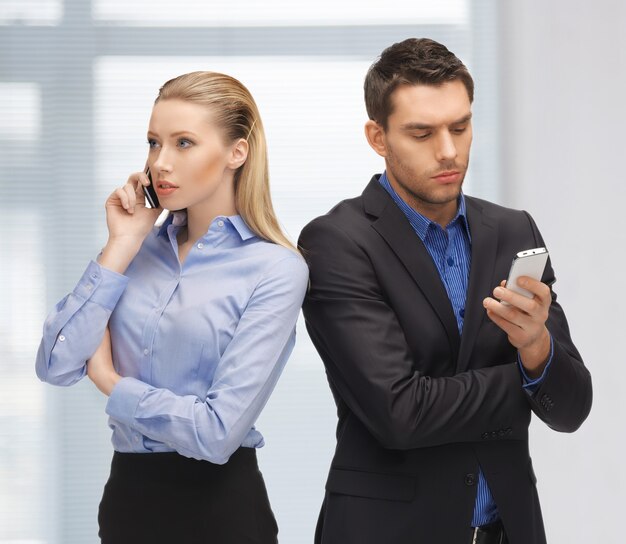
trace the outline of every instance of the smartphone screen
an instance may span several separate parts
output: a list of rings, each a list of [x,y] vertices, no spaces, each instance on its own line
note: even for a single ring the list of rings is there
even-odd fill
[[[146,168],[145,172],[151,184],[147,186],[142,186],[143,190],[146,200],[151,208],[160,208],[160,204],[155,190],[152,184],[152,179],[149,167]]]

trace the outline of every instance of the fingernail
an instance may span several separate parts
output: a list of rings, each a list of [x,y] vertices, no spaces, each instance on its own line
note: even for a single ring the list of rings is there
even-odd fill
[[[500,287],[496,287],[494,290],[494,292],[495,296],[500,297],[504,294],[504,290]]]
[[[483,301],[483,305],[485,308],[488,307],[489,302],[489,298],[485,298]]]

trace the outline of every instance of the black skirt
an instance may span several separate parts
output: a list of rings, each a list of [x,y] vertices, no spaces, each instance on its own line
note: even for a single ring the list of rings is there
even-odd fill
[[[105,488],[98,515],[100,541],[105,544],[209,544],[276,544],[278,529],[269,502],[264,482],[257,463],[256,450],[252,448],[239,448],[223,466],[187,458],[175,453],[153,453],[139,454],[114,452],[110,476]]]

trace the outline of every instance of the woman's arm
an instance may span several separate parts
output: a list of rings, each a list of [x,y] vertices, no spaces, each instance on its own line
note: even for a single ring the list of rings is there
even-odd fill
[[[71,385],[84,377],[86,373],[86,362],[101,344],[106,326],[113,310],[126,287],[128,279],[122,275],[138,251],[143,241],[152,228],[160,211],[144,207],[141,185],[149,183],[144,173],[137,173],[130,176],[127,184],[113,192],[106,201],[106,210],[109,235],[107,244],[97,262],[91,262],[73,291],[57,304],[44,323],[43,336],[36,358],[36,373],[41,380],[57,385]]]
[[[308,281],[308,269],[303,259],[293,255],[275,264],[256,288],[242,315],[231,340],[217,366],[212,384],[203,399],[192,395],[180,396],[166,389],[153,387],[134,378],[123,377],[113,389],[105,410],[113,419],[125,424],[149,438],[164,443],[184,456],[207,460],[219,464],[225,463],[242,442],[251,429],[268,399],[293,348],[295,337],[295,326]]]
[[[114,368],[112,356],[110,332],[108,326],[105,330],[104,337],[102,342],[94,354],[87,363],[87,371],[88,375],[91,380],[101,392],[108,396],[110,395],[113,388],[121,378]]]
[[[114,308],[126,287],[128,280],[125,276],[109,270],[92,261],[88,266],[79,282],[73,291],[57,304],[44,323],[43,335],[36,358],[36,373],[41,380],[55,385],[68,386],[74,384],[86,375],[86,362],[94,353],[102,341],[107,323]]]

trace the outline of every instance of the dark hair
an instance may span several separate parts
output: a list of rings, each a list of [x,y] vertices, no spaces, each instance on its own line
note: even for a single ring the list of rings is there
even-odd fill
[[[365,100],[368,116],[386,129],[388,118],[393,112],[391,96],[395,89],[402,85],[427,85],[438,86],[451,81],[459,80],[464,84],[471,102],[473,101],[474,85],[472,78],[464,63],[443,45],[433,40],[411,38],[394,44],[383,51],[380,57],[368,70],[364,84]]]

